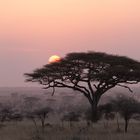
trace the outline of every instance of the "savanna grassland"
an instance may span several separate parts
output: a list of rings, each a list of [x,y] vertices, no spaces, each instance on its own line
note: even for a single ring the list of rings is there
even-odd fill
[[[74,125],[70,128],[69,124],[68,122],[64,122],[63,127],[61,123],[59,124],[50,124],[48,123],[45,128],[45,132],[43,133],[41,132],[41,128],[38,123],[37,128],[37,130],[34,125],[33,125],[31,121],[23,120],[25,121],[19,122],[7,122],[3,124],[1,124],[0,133],[0,139],[3,140],[139,140],[140,136],[140,122],[133,120],[131,120],[127,134],[124,133],[123,128],[124,127],[123,120],[120,120],[120,131],[117,130],[117,126],[115,120],[113,121],[99,121],[99,122],[87,127],[86,123],[82,122],[77,122],[72,124]]]
[[[135,115],[129,120],[128,131],[126,134],[124,131],[125,124],[123,118],[119,115],[120,116],[115,115],[115,118],[111,119],[111,118],[106,119],[103,115],[97,123],[91,123],[88,118],[84,117],[89,114],[87,111],[89,107],[86,101],[79,95],[75,96],[72,92],[67,93],[67,97],[61,90],[61,96],[58,94],[52,97],[50,94],[46,95],[46,92],[35,89],[35,90],[31,89],[25,90],[18,89],[18,90],[9,89],[8,92],[6,88],[6,90],[1,90],[1,94],[0,101],[0,140],[139,140],[140,136],[140,126],[139,115],[137,118]],[[48,113],[44,119],[44,129],[42,126],[40,116],[37,110],[41,111],[41,116],[44,113]],[[107,102],[112,93],[107,94],[109,95],[103,97],[101,101],[103,103]],[[52,110],[48,109],[49,106]],[[117,128],[119,123],[119,129]],[[119,91],[115,91],[116,93]],[[108,112],[109,114],[112,112]]]

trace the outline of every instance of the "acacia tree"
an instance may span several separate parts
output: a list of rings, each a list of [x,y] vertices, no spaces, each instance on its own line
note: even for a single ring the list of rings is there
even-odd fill
[[[125,126],[124,129],[125,133],[127,133],[128,127],[129,122],[131,118],[132,118],[134,114],[138,114],[140,109],[139,110],[140,104],[136,99],[135,99],[131,97],[127,96],[126,96],[122,94],[121,96],[117,96],[117,98],[111,101],[112,106],[114,106],[113,109],[114,107],[114,111],[119,112],[120,116],[121,115],[125,122]]]
[[[139,62],[126,57],[106,54],[107,53],[92,52],[88,52],[84,53],[71,53],[69,54],[58,62],[48,64],[39,69],[37,69],[31,73],[26,73],[25,76],[27,77],[26,81],[36,82],[40,82],[38,83],[45,86],[43,87],[47,89],[52,87],[53,91],[53,95],[55,91],[55,88],[67,88],[72,89],[81,93],[87,98],[92,108],[93,120],[96,120],[97,112],[97,106],[101,96],[109,90],[115,87],[116,86],[120,86],[128,89],[132,92],[133,91],[129,88],[128,84],[136,84],[139,82],[140,78],[140,64]]]
[[[107,122],[105,123],[104,121],[104,127],[108,127],[108,123],[109,120],[113,120],[115,117],[114,111],[115,113],[114,109],[114,105],[113,107],[112,103],[105,103],[107,104],[100,105],[99,104],[98,109],[100,113],[104,120],[105,119]]]
[[[80,118],[80,114],[73,112],[68,112],[66,115],[65,113],[61,120],[64,121],[69,121],[70,127],[71,129],[72,127],[72,122],[78,122]]]
[[[45,125],[45,121],[47,117],[48,119],[48,114],[53,111],[51,108],[47,107],[43,108],[41,108],[36,110],[35,112],[34,110],[35,115],[38,117],[41,122],[42,131],[44,134]]]

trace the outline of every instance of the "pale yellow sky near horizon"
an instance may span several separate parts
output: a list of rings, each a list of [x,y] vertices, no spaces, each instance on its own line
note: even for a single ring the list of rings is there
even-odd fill
[[[63,57],[66,53],[77,51],[89,51],[87,50],[99,51],[116,54],[124,55],[140,60],[139,52],[140,52],[140,0],[4,0],[0,0],[0,63],[1,67],[0,74],[1,79],[0,82],[0,86],[20,86],[25,85],[24,80],[23,73],[28,72],[47,63],[48,63],[48,59],[51,55],[55,54],[59,55]],[[7,78],[4,76],[7,75]]]

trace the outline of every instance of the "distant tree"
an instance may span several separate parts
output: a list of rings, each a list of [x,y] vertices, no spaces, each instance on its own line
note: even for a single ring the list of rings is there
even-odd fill
[[[14,112],[12,106],[10,104],[6,103],[0,103],[0,122],[10,121],[12,119],[10,119]]]
[[[39,130],[37,124],[38,119],[41,123],[42,132],[44,133],[45,123],[46,118],[47,118],[49,113],[53,112],[53,109],[51,107],[47,107],[45,103],[44,105],[44,102],[40,102],[42,101],[38,98],[36,97],[27,97],[25,98],[25,102],[26,104],[24,106],[24,113],[26,117],[26,118],[30,119],[33,123],[38,134]]]
[[[45,108],[40,108],[34,111],[35,116],[37,116],[37,117],[41,122],[42,131],[44,134],[45,125],[45,121],[47,117],[48,119],[48,114],[52,112],[54,110],[52,108],[48,107],[43,107]]]
[[[107,119],[107,124],[104,123],[105,128],[107,125],[108,127],[108,122],[109,120],[113,120],[115,118],[115,114],[114,107],[112,103],[105,103],[107,104],[100,105],[98,108],[99,111],[102,116],[106,121]]]
[[[10,98],[6,101],[2,101],[2,103],[0,103],[0,122],[3,122],[1,123],[8,121],[13,121],[17,122],[18,121],[22,121],[23,119],[23,115],[20,110],[17,106],[19,105],[17,104],[18,105],[13,105],[13,101],[12,103],[10,99],[12,98]],[[8,96],[7,97],[8,99]]]
[[[116,99],[111,101],[114,106],[115,111],[119,112],[120,116],[121,115],[125,122],[125,129],[124,127],[125,133],[127,133],[128,127],[129,122],[131,118],[132,118],[134,114],[136,114],[140,112],[140,103],[136,100],[134,98],[122,95],[120,97],[119,95]]]
[[[68,112],[66,115],[65,113],[61,119],[63,121],[69,121],[70,127],[71,129],[72,127],[72,122],[78,122],[80,117],[80,114],[73,112]]]
[[[39,135],[39,129],[37,123],[37,118],[35,110],[40,106],[39,101],[40,103],[40,99],[38,97],[30,96],[23,95],[22,99],[23,97],[22,109],[22,113],[23,113],[25,118],[30,119],[28,120],[32,121],[33,124],[37,135],[38,133]]]
[[[2,122],[6,121],[10,121],[10,117],[12,113],[11,109],[9,108],[3,108],[0,112],[0,121]]]
[[[39,129],[37,125],[37,119],[35,114],[34,111],[28,111],[24,112],[26,118],[32,121],[33,124],[36,132],[38,136],[39,134]]]
[[[25,107],[23,107],[26,111],[29,110],[31,111],[34,110],[34,107],[35,109],[38,105],[40,100],[38,97],[30,96],[31,97],[26,97],[25,96],[23,106]]]
[[[20,108],[16,109],[18,108],[12,108],[9,110],[10,114],[9,117],[8,115],[9,120],[16,122],[21,121],[24,119],[24,115],[22,111],[21,112]]]
[[[55,91],[55,88],[67,88],[72,89],[81,93],[87,98],[91,106],[92,111],[92,115],[93,121],[96,121],[97,117],[97,106],[101,96],[109,90],[117,86],[123,87],[128,89],[132,92],[133,91],[129,88],[129,84],[137,84],[140,80],[140,62],[134,60],[126,57],[106,54],[107,53],[91,52],[89,52],[85,53],[71,53],[69,54],[58,62],[52,63],[46,65],[42,68],[36,70],[31,73],[27,73],[25,74],[27,82],[28,81],[33,82],[37,82],[45,87],[46,89],[51,88],[53,89],[53,95]]]

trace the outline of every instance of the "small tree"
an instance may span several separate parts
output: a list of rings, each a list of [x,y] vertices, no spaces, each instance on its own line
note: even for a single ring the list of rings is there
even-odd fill
[[[25,113],[26,118],[30,119],[33,123],[35,127],[36,132],[39,133],[39,129],[37,123],[38,119],[40,121],[42,130],[42,133],[44,133],[45,125],[46,118],[48,118],[48,114],[54,111],[53,110],[53,109],[49,107],[39,107],[31,110],[29,109],[25,110],[24,115]]]
[[[114,108],[112,104],[111,103],[107,103],[103,105],[100,105],[98,108],[101,115],[102,113],[103,118],[107,120],[107,125],[108,127],[108,122],[109,120],[113,120],[115,117]],[[105,124],[105,126],[106,126],[106,125]]]
[[[57,62],[48,64],[46,65],[42,68],[36,70],[32,73],[26,73],[25,76],[27,77],[26,81],[37,82],[45,87],[46,89],[51,88],[53,89],[53,95],[55,91],[55,88],[67,88],[72,89],[81,93],[87,98],[91,106],[92,114],[93,121],[96,121],[97,117],[97,106],[100,99],[102,95],[106,93],[109,90],[117,86],[123,87],[128,89],[132,92],[133,91],[129,88],[128,84],[137,84],[140,80],[140,64],[139,62],[129,58],[121,56],[111,55],[104,53],[92,52],[89,52],[85,53],[71,53],[69,54],[64,58]]]
[[[46,108],[41,108],[36,110],[35,112],[34,110],[34,113],[41,122],[42,131],[44,134],[45,125],[45,121],[47,117],[48,119],[48,114],[53,111],[50,107],[44,107]]]
[[[120,96],[119,96],[114,100],[110,101],[113,103],[111,104],[114,104],[116,111],[119,112],[123,119],[124,119],[125,123],[125,129],[124,127],[125,133],[127,133],[128,127],[129,122],[133,115],[137,113],[139,113],[139,111],[140,103],[136,100],[134,98],[122,95]]]
[[[6,104],[2,103],[4,104],[0,104],[0,121],[2,122],[9,121],[12,119],[10,119],[14,112],[12,106],[11,108],[10,104]]]
[[[34,112],[33,111],[31,112],[32,111],[28,112],[29,111],[25,112],[25,117],[30,120],[31,120],[33,124],[37,135],[39,135],[39,130],[37,124],[36,116]]]
[[[71,129],[72,127],[72,122],[78,122],[80,117],[80,114],[74,112],[70,112],[66,114],[65,113],[61,120],[64,121],[69,121],[70,127]]]
[[[25,97],[24,99],[23,108],[26,110],[31,111],[35,110],[33,109],[36,108],[39,104],[40,99],[37,97],[32,96],[30,97]]]
[[[40,99],[39,98],[32,96],[27,97],[29,96],[27,96],[22,97],[23,99],[22,108],[22,112],[27,119],[31,120],[33,124],[37,135],[39,135],[39,130],[37,124],[37,119],[35,111],[37,107],[38,109],[38,107],[40,104],[39,105]]]

